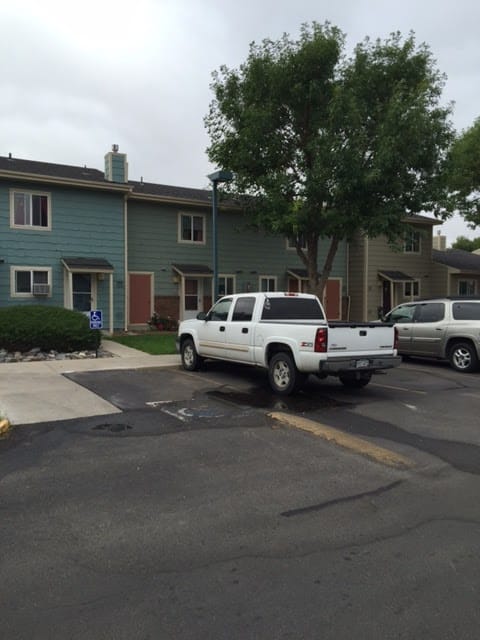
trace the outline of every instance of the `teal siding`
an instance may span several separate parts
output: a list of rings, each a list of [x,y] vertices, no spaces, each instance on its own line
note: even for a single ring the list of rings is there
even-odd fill
[[[0,266],[0,305],[35,304],[40,303],[64,307],[64,269],[61,263],[61,257],[91,257],[107,259],[114,267],[113,285],[114,297],[114,328],[123,328],[125,296],[123,195],[40,185],[16,184],[0,184],[0,257],[5,261]],[[51,194],[51,231],[10,229],[9,192],[11,188],[45,192]],[[10,298],[10,265],[25,266],[44,266],[52,268],[52,298]],[[109,276],[98,283],[97,306],[104,311],[104,326],[109,327]]]
[[[128,271],[151,271],[155,273],[155,295],[160,296],[178,295],[178,285],[172,282],[172,263],[200,264],[212,267],[212,218],[210,209],[192,209],[134,201],[130,201],[128,208]],[[257,289],[260,275],[277,276],[277,289],[281,290],[287,287],[287,270],[293,268],[304,268],[295,251],[287,250],[285,237],[267,235],[247,228],[245,219],[241,213],[220,211],[218,218],[218,264],[219,274],[235,274],[237,292],[245,291],[249,282],[253,290]],[[179,212],[206,215],[206,244],[198,245],[177,242]],[[343,278],[343,294],[346,295],[346,246],[342,242],[337,253],[331,276]],[[320,268],[328,248],[328,241],[321,241],[319,245],[319,264]]]

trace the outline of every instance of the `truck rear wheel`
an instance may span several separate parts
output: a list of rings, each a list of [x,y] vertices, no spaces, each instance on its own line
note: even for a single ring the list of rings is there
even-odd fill
[[[474,347],[471,343],[465,342],[456,342],[449,351],[449,361],[452,367],[457,371],[467,373],[475,371],[478,366],[478,358]]]
[[[359,373],[350,373],[340,374],[339,377],[340,380],[343,385],[348,388],[362,388],[366,386],[370,381],[372,376],[372,372],[363,372]]]
[[[286,352],[278,352],[270,359],[268,373],[270,385],[273,391],[280,395],[289,395],[295,392],[302,386],[308,375],[299,372],[290,354]]]
[[[187,338],[182,342],[181,347],[181,355],[182,365],[185,370],[190,371],[194,371],[199,369],[202,362],[202,358],[198,354],[196,350],[194,342],[191,338]]]

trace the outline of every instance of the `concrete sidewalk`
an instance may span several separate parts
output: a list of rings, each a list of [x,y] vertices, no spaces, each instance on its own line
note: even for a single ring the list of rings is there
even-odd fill
[[[71,381],[62,374],[77,371],[93,371],[176,366],[180,365],[180,357],[176,355],[153,356],[108,340],[103,340],[102,343],[105,350],[113,354],[112,358],[73,360],[58,360],[50,361],[0,364],[0,416],[6,417],[12,425],[16,425],[117,413],[122,413],[119,409],[90,391]]]

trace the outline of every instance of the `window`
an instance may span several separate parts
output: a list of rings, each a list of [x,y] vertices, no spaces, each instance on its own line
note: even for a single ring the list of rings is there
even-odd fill
[[[237,322],[244,322],[251,321],[253,313],[255,302],[255,298],[246,297],[244,298],[238,298],[233,312],[232,321]]]
[[[404,248],[404,253],[420,253],[420,232],[411,230],[410,230],[405,233]]]
[[[476,302],[463,302],[459,303],[454,303],[452,306],[453,318],[457,320],[480,320],[480,303]]]
[[[228,298],[221,300],[214,305],[208,314],[208,321],[226,321],[227,319],[229,310],[232,303],[232,299]]]
[[[34,295],[41,295],[50,296],[51,272],[51,268],[33,267],[17,267],[11,267],[11,297],[33,297]]]
[[[291,296],[283,297],[266,297],[262,312],[262,320],[288,320],[292,321],[299,320],[324,320],[324,315],[317,299],[313,298],[303,298]]]
[[[415,322],[423,323],[428,322],[437,322],[443,320],[445,312],[445,307],[444,303],[426,303],[416,305]]]
[[[458,285],[458,295],[463,296],[471,296],[475,295],[475,280],[459,280]]]
[[[263,292],[276,291],[276,277],[272,276],[260,276],[259,281],[259,290]]]
[[[220,275],[218,279],[218,294],[221,296],[227,295],[231,295],[235,293],[235,283],[234,276],[224,276]]]
[[[201,215],[185,214],[183,213],[179,215],[178,232],[178,241],[184,243],[201,244],[205,244],[205,216]]]
[[[307,248],[306,238],[305,238],[304,234],[301,233],[296,236],[291,236],[287,238],[287,249],[290,250],[295,250],[296,248],[296,243],[298,239],[300,246],[301,249],[306,250]]]
[[[413,316],[415,311],[416,305],[401,305],[395,309],[387,315],[386,320],[387,322],[398,323],[404,323],[413,322]]]
[[[413,281],[405,282],[404,285],[404,297],[406,298],[417,297],[421,294],[419,294],[420,288],[418,279]]]
[[[45,230],[49,230],[51,227],[50,198],[49,194],[44,193],[12,191],[10,193],[10,221],[11,227],[18,228],[27,228]]]

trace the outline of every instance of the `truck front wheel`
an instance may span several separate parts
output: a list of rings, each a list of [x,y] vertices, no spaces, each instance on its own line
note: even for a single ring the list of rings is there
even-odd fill
[[[278,352],[270,359],[268,373],[270,386],[274,392],[280,395],[289,395],[295,392],[302,386],[308,376],[298,371],[292,357],[286,352]]]
[[[364,372],[360,373],[350,373],[340,374],[339,377],[340,380],[343,385],[348,388],[362,388],[366,386],[370,381],[372,376],[372,372]]]
[[[181,347],[181,355],[182,365],[185,370],[190,371],[194,371],[199,369],[202,362],[202,358],[198,354],[196,350],[195,345],[192,339],[188,338],[182,342]]]

